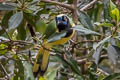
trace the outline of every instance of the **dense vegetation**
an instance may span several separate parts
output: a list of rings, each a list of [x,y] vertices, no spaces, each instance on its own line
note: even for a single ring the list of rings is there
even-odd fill
[[[54,46],[51,51],[50,55],[50,59],[48,69],[44,76],[45,80],[120,80],[120,69],[119,65],[120,63],[119,59],[120,55],[120,25],[119,20],[120,22],[119,10],[120,4],[120,0],[0,0],[0,80],[34,80],[34,77],[32,73],[32,68],[35,57],[40,47],[42,47],[42,40],[44,36],[43,34],[45,33],[49,36],[54,32],[55,26],[55,22],[54,20],[56,15],[61,14],[65,14],[71,18],[75,24],[76,24],[74,28],[76,32],[75,36],[67,43],[63,45]],[[50,41],[54,41],[61,38],[63,33],[60,35],[54,36],[48,39]],[[33,31],[30,29],[33,28]]]

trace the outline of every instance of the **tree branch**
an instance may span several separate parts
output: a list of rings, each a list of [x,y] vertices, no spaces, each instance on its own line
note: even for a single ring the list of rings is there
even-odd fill
[[[88,4],[82,8],[81,7],[80,11],[84,11],[91,7],[92,5],[98,1],[99,0],[94,0],[92,1]]]
[[[97,68],[98,71],[108,76],[110,75],[110,74],[99,68]]]
[[[74,9],[73,5],[65,4],[60,2],[48,0],[41,0],[42,2],[51,3],[58,5],[71,10],[75,10]]]
[[[77,0],[74,0],[73,2],[74,8],[72,12],[72,15],[74,23],[77,24],[78,20],[77,9]]]
[[[72,43],[77,44],[89,42],[99,42],[101,40],[84,40],[77,42],[76,42],[72,40],[70,40]]]

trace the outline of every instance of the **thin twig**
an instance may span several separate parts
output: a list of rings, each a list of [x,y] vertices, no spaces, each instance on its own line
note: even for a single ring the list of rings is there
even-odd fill
[[[4,27],[3,25],[2,28],[4,30],[8,37],[11,42],[12,40],[9,35],[5,28]]]
[[[77,0],[75,0],[73,1],[74,9],[72,11],[72,15],[73,21],[76,25],[78,23],[78,19],[77,10]]]
[[[74,40],[69,40],[73,43],[76,44],[89,42],[99,42],[101,40],[85,40],[77,42],[72,41]]]
[[[41,0],[42,2],[51,3],[58,5],[71,10],[74,10],[74,7],[72,5],[66,4],[60,2],[47,0]]]
[[[88,48],[89,48],[88,41],[87,43],[86,41],[85,46],[88,50],[86,50],[86,53],[89,54],[89,52],[90,52]],[[84,36],[84,39],[87,40],[86,36]]]
[[[94,0],[92,1],[88,4],[84,6],[84,7],[80,9],[80,11],[84,11],[91,7],[92,5],[98,1],[99,0]]]
[[[83,58],[85,59],[80,59],[76,61],[80,64],[87,61],[87,58]]]
[[[0,80],[6,80],[6,78],[4,77],[2,78],[0,78]]]
[[[0,39],[1,40],[0,44],[8,43],[12,44],[10,43],[17,44],[32,44],[30,42],[21,40],[15,40],[9,41],[11,40],[6,40]]]
[[[47,48],[40,42],[40,46],[44,49],[48,51],[56,53],[56,52],[60,53],[64,53],[61,51],[61,52],[57,50],[58,51],[54,50],[56,51],[52,50],[51,50]]]
[[[9,76],[5,68],[0,61],[0,65],[3,71],[6,75],[9,80]]]
[[[108,76],[110,75],[110,74],[99,68],[97,68],[98,71]]]

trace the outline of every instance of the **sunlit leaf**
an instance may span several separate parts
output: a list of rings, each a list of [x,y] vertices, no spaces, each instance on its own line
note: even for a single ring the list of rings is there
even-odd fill
[[[47,80],[45,78],[41,76],[39,79],[40,80]]]
[[[109,23],[103,22],[105,23],[100,23],[96,22],[95,24],[99,26],[106,27],[112,27],[115,26],[111,23]]]
[[[109,0],[109,9],[110,11],[116,8],[116,5],[111,1],[113,0]]]
[[[0,55],[2,55],[6,53],[7,51],[8,46],[4,44],[0,44]]]
[[[117,11],[116,5],[111,1],[113,0],[109,0],[109,14],[112,18],[112,19],[116,20],[117,23],[118,21],[119,17],[118,19],[119,13],[118,15],[119,11],[118,9]]]
[[[119,10],[116,8],[112,10],[111,12],[111,16],[115,21],[116,19],[117,24],[119,21]]]

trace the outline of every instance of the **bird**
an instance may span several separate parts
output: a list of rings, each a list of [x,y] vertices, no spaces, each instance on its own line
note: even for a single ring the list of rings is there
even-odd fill
[[[68,41],[74,36],[75,32],[75,31],[72,27],[76,26],[75,25],[72,21],[67,15],[63,14],[60,14],[55,17],[56,27],[56,32],[59,33],[64,31],[67,33],[60,39],[52,42],[48,42],[47,39],[43,40],[43,43],[39,50],[37,55],[36,58],[36,59],[33,66],[33,73],[34,77],[35,77],[39,76],[37,75],[44,76],[45,71],[46,72],[48,65],[49,61],[50,51],[54,45],[60,45],[64,44]]]

